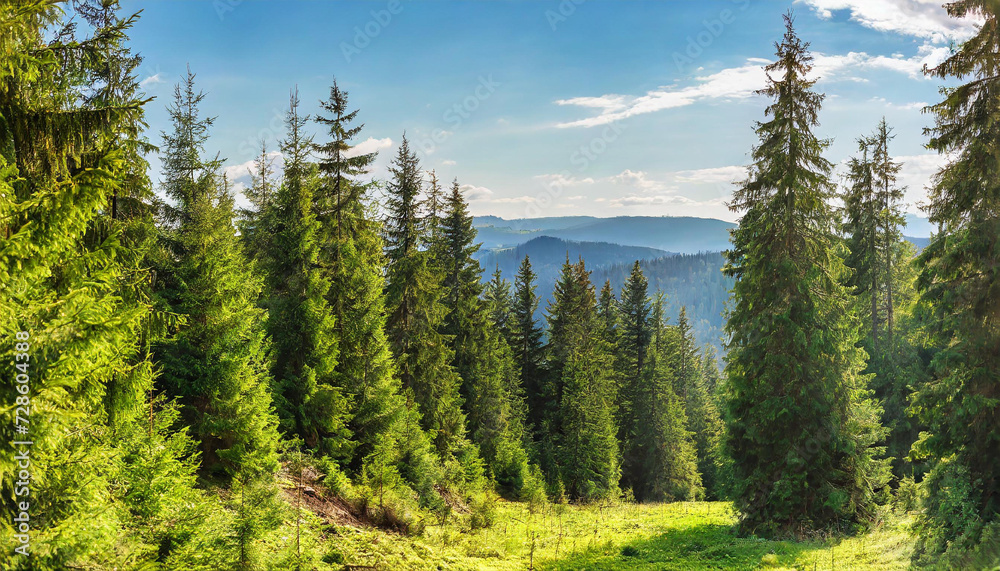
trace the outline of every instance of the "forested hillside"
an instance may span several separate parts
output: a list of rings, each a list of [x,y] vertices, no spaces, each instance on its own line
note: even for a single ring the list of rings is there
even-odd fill
[[[377,154],[365,148],[365,118],[380,111],[353,99],[335,78],[318,94],[289,87],[281,134],[262,141],[242,207],[220,156],[195,69],[180,77],[168,101],[152,101],[141,89],[128,37],[139,16],[122,12],[117,2],[24,2],[0,7],[0,359],[5,370],[0,413],[1,569],[15,571],[143,569],[218,570],[489,568],[774,567],[780,564],[838,568],[834,555],[878,569],[872,554],[927,569],[996,569],[1000,560],[1000,184],[997,82],[993,61],[1000,39],[995,5],[965,0],[948,5],[951,14],[983,17],[978,33],[927,74],[970,83],[943,91],[929,145],[952,158],[934,180],[928,212],[939,230],[919,254],[903,237],[902,189],[892,127],[884,119],[858,138],[842,185],[835,182],[828,141],[817,134],[825,97],[813,77],[814,58],[789,14],[758,97],[768,105],[755,125],[748,174],[735,188],[730,206],[740,219],[727,240],[692,235],[684,248],[726,251],[662,256],[651,219],[567,220],[557,235],[508,252],[485,254],[462,183],[429,173],[405,132],[391,154],[386,178],[372,176]],[[171,127],[160,134],[147,132],[146,112],[164,105]],[[563,241],[611,238],[650,243],[628,247]],[[317,115],[304,112],[304,98],[320,100]],[[161,164],[154,183],[148,159]]]

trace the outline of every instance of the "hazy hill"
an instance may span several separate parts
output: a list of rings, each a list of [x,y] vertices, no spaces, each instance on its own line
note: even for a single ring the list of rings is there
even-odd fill
[[[686,217],[620,217],[606,218],[584,217],[566,217],[508,220],[492,216],[476,217],[475,223],[479,232],[479,238],[485,249],[508,248],[518,245],[540,236],[547,236],[576,241],[607,242],[629,246],[637,246],[681,253],[695,253],[705,251],[720,251],[728,247],[728,230],[736,226],[731,223],[715,219]]]
[[[584,242],[605,242],[627,246],[645,247],[686,254],[726,250],[729,246],[729,232],[736,224],[716,219],[688,217],[621,217],[601,218],[582,216],[506,220],[495,216],[476,217],[474,223],[477,228],[483,249],[511,248],[541,236],[546,236]],[[906,238],[920,248],[924,248],[933,228],[927,219],[907,214]]]

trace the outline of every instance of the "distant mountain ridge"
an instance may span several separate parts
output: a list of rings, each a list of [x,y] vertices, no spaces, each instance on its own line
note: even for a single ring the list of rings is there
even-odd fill
[[[730,229],[735,228],[735,224],[716,219],[687,217],[624,217],[602,218],[581,216],[508,220],[493,216],[476,217],[475,222],[484,249],[511,248],[537,237],[546,236],[581,242],[604,242],[629,246],[651,248],[678,253],[691,253],[721,251],[728,247]]]
[[[495,216],[481,216],[474,219],[482,249],[491,250],[514,247],[539,237],[544,236],[579,242],[603,242],[628,246],[651,248],[682,254],[723,251],[729,248],[729,232],[736,224],[712,218],[680,217],[663,216],[659,217],[625,216],[605,218],[585,216],[552,217],[508,220]],[[925,247],[933,228],[927,219],[907,213],[905,237],[919,248]]]

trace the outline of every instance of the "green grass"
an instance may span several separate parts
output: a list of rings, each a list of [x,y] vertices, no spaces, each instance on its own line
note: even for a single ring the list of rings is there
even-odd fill
[[[455,517],[444,525],[430,525],[422,537],[406,537],[369,529],[341,528],[330,538],[344,555],[347,564],[390,570],[561,570],[716,570],[796,569],[804,571],[839,570],[888,570],[907,569],[912,546],[908,520],[893,521],[863,536],[802,542],[780,541],[736,537],[731,530],[735,519],[728,503],[696,502],[665,504],[625,504],[582,506],[550,506],[532,515],[525,504],[499,502],[495,524],[487,529],[470,531],[467,516]]]

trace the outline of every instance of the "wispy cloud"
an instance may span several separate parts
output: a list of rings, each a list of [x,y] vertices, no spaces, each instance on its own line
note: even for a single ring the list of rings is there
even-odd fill
[[[473,202],[478,202],[490,200],[494,194],[491,189],[481,186],[469,185],[460,185],[460,190],[468,201]]]
[[[598,115],[556,124],[560,128],[600,126],[634,116],[692,105],[700,101],[718,99],[745,99],[751,97],[755,91],[764,87],[766,80],[764,65],[769,61],[761,58],[748,58],[743,66],[724,69],[716,73],[695,78],[696,85],[684,87],[666,86],[636,97],[616,94],[608,94],[596,97],[578,97],[556,100],[557,105],[578,107],[598,111]],[[882,71],[891,71],[904,74],[914,79],[922,78],[924,66],[935,66],[949,54],[949,48],[924,44],[912,58],[897,54],[889,56],[857,52],[835,55],[816,53],[811,77],[824,82],[847,81],[866,81],[858,74]]]
[[[145,88],[151,85],[159,84],[165,82],[165,80],[162,73],[156,73],[147,77],[139,82],[139,87]]]
[[[675,174],[677,182],[686,183],[724,184],[733,183],[745,177],[747,170],[745,166],[725,166],[723,167],[718,167],[678,171]]]
[[[882,32],[890,32],[923,39],[936,43],[964,40],[972,36],[979,21],[972,19],[957,19],[949,16],[940,0],[795,0],[812,8],[819,17],[825,19],[831,19],[834,11],[846,10],[850,12],[851,19],[863,26]]]
[[[232,183],[240,184],[241,180],[256,175],[255,159],[240,164],[225,166],[223,171],[227,179]],[[272,160],[276,169],[280,171],[283,156],[280,151],[272,151],[267,154],[268,158]]]
[[[386,138],[380,139],[369,137],[369,138],[359,143],[353,147],[347,152],[345,154],[348,158],[364,154],[375,152],[392,146],[393,142],[391,138]]]

